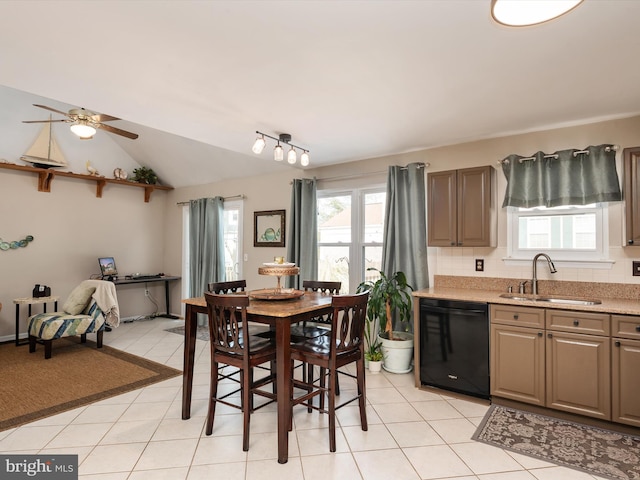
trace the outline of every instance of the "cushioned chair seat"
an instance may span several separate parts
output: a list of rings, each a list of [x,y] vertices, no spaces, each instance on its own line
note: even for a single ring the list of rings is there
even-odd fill
[[[98,348],[102,348],[102,336],[105,329],[105,316],[94,300],[92,299],[82,313],[77,315],[72,315],[65,312],[57,312],[36,314],[30,317],[28,330],[29,334],[30,352],[35,352],[36,340],[42,340],[45,345],[45,358],[51,358],[51,342],[56,339],[71,336],[81,335],[82,342],[86,342],[86,334],[91,333],[98,333],[97,343]]]

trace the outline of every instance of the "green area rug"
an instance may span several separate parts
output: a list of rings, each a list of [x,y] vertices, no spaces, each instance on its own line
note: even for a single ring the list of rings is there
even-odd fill
[[[634,436],[532,413],[493,404],[471,439],[553,463],[611,479],[640,479],[640,436]]]

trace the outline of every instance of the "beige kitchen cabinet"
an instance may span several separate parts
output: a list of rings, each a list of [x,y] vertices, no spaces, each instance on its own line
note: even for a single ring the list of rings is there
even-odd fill
[[[444,247],[458,246],[465,247],[483,247],[496,245],[496,237],[495,178],[495,170],[491,165],[457,170],[429,173],[427,183],[428,231],[428,245]]]
[[[623,149],[624,188],[625,224],[625,244],[629,246],[640,246],[640,193],[638,190],[640,187],[640,147],[633,147]]]
[[[546,407],[605,420],[611,420],[611,382],[610,332],[609,315],[605,314],[558,310],[546,310],[546,317]]]
[[[490,371],[491,387],[491,395],[540,406],[545,406],[545,341],[544,337],[545,315],[544,309],[503,305],[491,305],[490,311],[491,327]]]
[[[612,355],[612,421],[625,424],[640,427],[640,316],[611,315],[612,331],[611,347]]]

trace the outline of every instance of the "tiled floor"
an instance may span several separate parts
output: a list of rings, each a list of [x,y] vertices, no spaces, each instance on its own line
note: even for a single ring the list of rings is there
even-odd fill
[[[357,405],[339,409],[336,453],[329,452],[326,414],[310,413],[300,406],[294,413],[294,431],[290,434],[289,463],[277,464],[276,420],[274,404],[252,414],[250,451],[242,452],[242,420],[238,410],[218,406],[212,437],[203,434],[207,405],[209,361],[207,343],[198,340],[191,420],[181,421],[181,376],[176,378],[11,430],[0,432],[0,452],[79,454],[79,477],[88,480],[194,480],[218,478],[228,480],[271,480],[286,478],[290,480],[412,480],[416,479],[501,480],[577,480],[598,478],[469,440],[488,407],[477,403],[419,390],[413,386],[413,375],[378,374],[367,376],[367,393],[369,429],[366,433],[360,429]],[[182,336],[163,330],[183,323],[178,320],[157,318],[125,324],[105,335],[105,344],[181,369],[182,365]],[[348,395],[349,382],[341,378],[342,395]]]

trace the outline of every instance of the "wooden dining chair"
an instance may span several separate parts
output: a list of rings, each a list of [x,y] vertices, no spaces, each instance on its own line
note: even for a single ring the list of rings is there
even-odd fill
[[[249,301],[248,296],[234,294],[224,295],[205,292],[209,322],[211,365],[209,405],[206,423],[206,435],[212,435],[216,404],[219,403],[243,410],[243,451],[249,450],[250,417],[251,413],[275,401],[277,395],[272,391],[268,391],[261,388],[275,382],[276,375],[272,373],[257,380],[254,379],[254,368],[262,364],[275,361],[276,349],[273,339],[243,334],[248,331],[247,308]],[[238,368],[240,372],[240,388],[220,395],[218,391],[220,363]],[[270,399],[257,406],[254,403],[254,394]],[[234,403],[229,397],[238,393],[242,394],[240,404]]]
[[[208,283],[208,289],[209,293],[222,294],[235,293],[239,291],[245,291],[246,287],[246,280],[242,279],[242,280],[229,281],[215,282]]]
[[[291,406],[290,419],[293,419],[293,406],[301,404],[329,415],[330,452],[336,452],[335,428],[336,424],[336,410],[357,400],[359,404],[361,427],[363,431],[367,431],[364,355],[364,329],[368,298],[368,291],[353,295],[338,295],[333,297],[332,302],[331,329],[329,334],[316,337],[291,345],[291,362],[298,361],[318,367],[328,375],[322,375],[315,381],[303,381],[292,379],[290,394]],[[356,396],[336,406],[336,379],[339,373],[356,379],[357,387]],[[328,408],[313,405],[312,399],[316,396],[327,396]],[[338,369],[353,363],[356,367],[356,375]],[[294,387],[307,392],[294,398]]]

